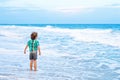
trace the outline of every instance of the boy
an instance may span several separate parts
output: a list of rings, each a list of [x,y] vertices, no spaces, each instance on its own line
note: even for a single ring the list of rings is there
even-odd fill
[[[38,70],[37,69],[37,60],[36,62],[37,58],[37,49],[39,53],[39,55],[41,55],[40,46],[39,45],[39,41],[35,40],[37,39],[37,34],[38,36],[37,32],[33,32],[31,35],[31,40],[28,41],[26,46],[24,50],[24,54],[26,54],[26,51],[29,46],[30,55],[29,53],[30,63],[30,70],[32,70],[32,66],[34,63],[34,71]]]

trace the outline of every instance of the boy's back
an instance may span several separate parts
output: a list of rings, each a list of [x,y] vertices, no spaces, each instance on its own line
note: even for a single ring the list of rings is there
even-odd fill
[[[39,41],[37,40],[29,40],[27,43],[27,44],[29,47],[29,51],[32,52],[34,48],[34,51],[37,51],[37,47],[39,46]]]

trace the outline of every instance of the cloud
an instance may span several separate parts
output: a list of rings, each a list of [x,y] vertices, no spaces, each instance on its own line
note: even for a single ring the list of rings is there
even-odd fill
[[[4,2],[0,3],[0,7],[4,7],[18,9],[40,9],[39,2],[34,1],[30,0],[11,0]]]
[[[79,9],[73,8],[75,9],[57,9],[58,12],[67,13],[77,13],[83,11],[83,9]]]
[[[117,4],[111,4],[105,5],[105,6],[113,8],[120,8],[120,4],[119,3]]]
[[[67,13],[74,14],[88,12],[90,12],[97,8],[101,8],[102,6],[102,8],[109,7],[120,8],[120,4],[111,4],[114,2],[109,2],[113,0],[110,0],[108,2],[104,0],[105,1],[100,0],[96,1],[97,0],[83,0],[85,1],[81,0],[6,0],[1,2],[0,0],[0,5],[1,9],[3,7],[8,8],[13,11],[18,10],[24,10],[39,11],[43,10],[56,12],[60,13],[69,14]]]
[[[61,13],[68,14],[68,13],[71,14],[79,14],[77,13],[81,14],[85,12],[88,12],[94,10],[92,8],[83,6],[81,7],[74,7],[62,8],[58,8],[54,10]]]
[[[78,3],[74,1],[72,4],[72,2],[68,3],[68,0],[63,1],[65,0],[59,1],[53,0],[49,1],[51,0],[40,0],[42,1],[38,0],[33,0],[35,1],[31,0],[7,0],[9,1],[5,1],[0,3],[0,7],[7,8],[8,8],[13,11],[19,10],[23,10],[21,9],[26,10],[32,10],[32,11],[34,10],[39,11],[44,10],[56,12],[65,13],[63,14],[69,13],[71,14],[82,13],[86,11],[90,11],[90,6],[86,5],[88,6],[84,5],[79,4],[81,5],[78,4],[79,2]],[[79,0],[75,0],[77,1]]]
[[[113,4],[110,6],[120,6],[120,4]]]
[[[111,6],[118,8],[120,8],[120,4],[112,4]]]
[[[30,8],[35,9],[53,9],[57,8],[66,7],[70,8],[73,7],[77,7],[77,5],[79,9],[79,6],[98,6],[96,2],[96,0],[84,0],[86,1],[80,0],[7,0],[3,2],[0,2],[0,6],[3,7],[16,8],[20,9],[21,8],[32,9]],[[100,7],[102,4],[99,4]]]

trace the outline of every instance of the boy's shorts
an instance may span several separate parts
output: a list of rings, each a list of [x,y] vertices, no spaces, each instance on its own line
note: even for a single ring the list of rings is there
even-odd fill
[[[33,51],[35,52],[30,52],[30,54],[29,59],[32,60],[37,60],[37,51]]]

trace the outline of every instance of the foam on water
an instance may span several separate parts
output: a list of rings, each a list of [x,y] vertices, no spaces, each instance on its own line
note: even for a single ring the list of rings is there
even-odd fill
[[[20,36],[16,33],[14,33],[10,31],[0,30],[0,35],[5,37],[14,38],[19,38]]]
[[[119,43],[120,37],[119,39],[120,36],[118,35],[113,35],[111,32],[111,30],[105,30],[101,31],[97,30],[98,31],[94,30],[85,30],[85,32],[79,32],[81,31],[76,32],[78,31],[70,33],[70,37],[71,35],[75,40],[80,41],[92,42],[96,42],[109,45],[114,46],[120,47],[120,41]],[[117,37],[112,37],[115,36]]]
[[[0,79],[5,79],[10,80],[10,78],[12,79],[21,80],[19,79],[26,80],[76,80],[115,80],[120,79],[119,75],[120,73],[120,67],[119,63],[120,59],[119,60],[120,44],[120,33],[119,31],[115,31],[112,29],[83,29],[65,29],[49,26],[49,25],[45,27],[37,27],[31,26],[33,27],[23,26],[17,26],[13,25],[15,26],[5,26],[0,28],[0,41],[1,47],[0,45],[1,56],[0,61],[1,59],[0,66],[0,73],[5,74],[5,75],[0,75]],[[24,55],[23,52],[24,47],[29,39],[30,33],[36,30],[39,34],[38,38],[40,41],[42,56],[38,58],[38,69],[40,69],[36,72],[30,72],[29,69],[29,63],[28,56],[29,52],[27,52],[27,55]],[[9,73],[12,73],[12,75],[5,76]],[[6,69],[2,69],[3,66]]]
[[[103,44],[109,45],[113,46],[120,47],[120,41],[119,43],[120,39],[120,32],[118,32],[115,34],[114,35],[112,29],[106,29],[108,30],[100,29],[102,30],[94,29],[66,29],[54,28],[51,26],[46,26],[48,27],[44,28],[44,30],[63,34],[70,36],[74,38],[74,40],[80,41],[91,42],[97,42]]]

